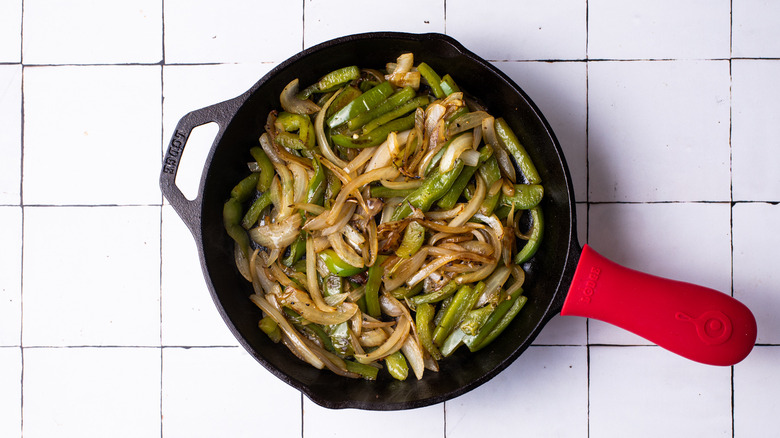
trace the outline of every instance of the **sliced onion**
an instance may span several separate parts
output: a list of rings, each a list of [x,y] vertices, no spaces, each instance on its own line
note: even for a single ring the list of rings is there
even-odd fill
[[[324,130],[325,115],[329,107],[338,95],[340,94],[341,90],[339,90],[325,103],[315,118],[314,128],[318,145],[322,155],[340,168],[346,167],[348,163],[342,160],[337,156],[335,154],[331,148],[327,137]]]
[[[418,380],[421,380],[424,374],[425,366],[423,350],[418,341],[413,337],[409,335],[401,348],[401,350],[406,358],[415,375]]]
[[[300,335],[290,324],[284,316],[263,297],[256,294],[252,294],[249,299],[263,311],[263,312],[274,320],[280,328],[289,338],[304,360],[316,368],[321,370],[325,364],[313,353],[306,343],[304,343]]]
[[[382,358],[400,349],[409,333],[411,323],[406,317],[402,316],[398,318],[398,322],[396,328],[386,342],[371,352],[366,354],[355,354],[354,356],[357,361],[361,363],[366,364]]]
[[[349,196],[358,189],[363,186],[377,180],[394,178],[399,175],[399,171],[391,166],[376,169],[358,176],[347,184],[343,186],[332,206],[330,214],[326,221],[330,226],[334,223],[338,217],[340,211]]]
[[[459,158],[464,162],[464,165],[475,167],[479,164],[480,153],[475,150],[471,149],[462,152]]]
[[[328,312],[320,309],[313,301],[307,293],[296,288],[288,287],[280,297],[281,303],[289,306],[301,315],[305,319],[313,323],[328,325],[339,324],[348,320],[358,311],[358,307],[355,303],[345,302],[340,305],[333,311]]]
[[[378,147],[363,172],[369,172],[375,169],[385,167],[390,165],[399,153],[400,149],[398,138],[395,132],[388,133],[388,135],[386,140],[380,145]]]
[[[463,152],[470,149],[472,145],[473,136],[470,132],[456,137],[450,144],[442,156],[440,163],[440,172],[444,173],[452,169],[455,165],[456,160],[458,160]]]
[[[252,283],[256,294],[263,295],[276,295],[282,292],[279,284],[271,279],[267,272],[265,267],[257,263],[257,259],[260,251],[255,249],[249,261],[250,273],[252,276]]]
[[[409,179],[411,180],[399,181],[380,180],[380,183],[385,187],[392,189],[397,189],[401,190],[408,189],[415,189],[421,186],[423,181],[422,179]]]
[[[366,330],[360,335],[359,340],[361,346],[366,347],[377,347],[381,345],[388,339],[388,335],[381,329],[377,328],[377,329]]]
[[[485,142],[492,147],[501,171],[512,183],[516,183],[516,174],[515,167],[511,160],[510,156],[504,145],[498,140],[495,128],[495,118],[491,116],[482,120],[482,134],[485,139]]]
[[[499,266],[485,281],[485,287],[482,294],[478,299],[476,306],[477,308],[481,307],[490,302],[497,302],[500,290],[509,278],[512,270],[505,266]]]
[[[299,81],[297,77],[287,85],[280,94],[280,102],[283,109],[288,112],[298,114],[313,114],[320,111],[320,107],[310,100],[309,99],[303,100],[297,97],[299,86]]]
[[[282,249],[293,243],[300,233],[301,216],[296,213],[283,222],[267,223],[258,226],[250,230],[249,234],[253,241],[267,248]]]
[[[448,263],[458,259],[462,255],[458,254],[451,255],[438,257],[424,267],[407,280],[406,283],[409,287],[412,287],[437,270]]]
[[[336,254],[345,262],[354,267],[361,268],[365,266],[362,257],[356,254],[344,241],[341,233],[333,233],[328,236],[328,240]]]
[[[237,268],[242,276],[248,281],[252,281],[251,271],[249,263],[247,256],[237,243],[234,246],[234,257]]]
[[[385,275],[383,279],[386,290],[393,290],[399,287],[423,265],[428,255],[428,247],[423,247],[411,257],[407,259],[403,259],[393,267],[392,271]]]
[[[458,227],[467,223],[479,210],[486,196],[487,191],[485,182],[481,175],[477,174],[476,181],[476,188],[471,200],[468,203],[462,212],[460,213],[448,223],[448,226],[453,227]]]
[[[326,227],[322,229],[322,235],[327,236],[334,233],[341,232],[342,228],[350,221],[353,216],[357,206],[354,202],[348,202],[346,206],[342,208],[337,217],[333,225]],[[325,223],[327,224],[327,217],[326,215]]]
[[[446,132],[446,137],[450,138],[458,133],[473,129],[477,127],[481,127],[483,120],[491,116],[486,111],[474,111],[466,113],[452,121],[449,125]]]
[[[306,241],[306,269],[307,287],[309,294],[317,307],[322,311],[331,312],[335,309],[324,302],[318,281],[317,274],[318,273],[316,265],[319,258],[315,250],[314,241],[311,236],[307,236]]]
[[[308,182],[309,176],[305,168],[296,163],[289,163],[289,169],[293,176],[293,199],[294,203],[300,203],[305,202],[308,186]]]
[[[367,162],[372,159],[377,150],[381,145],[379,146],[374,146],[365,148],[353,159],[342,169],[348,174],[353,175]]]

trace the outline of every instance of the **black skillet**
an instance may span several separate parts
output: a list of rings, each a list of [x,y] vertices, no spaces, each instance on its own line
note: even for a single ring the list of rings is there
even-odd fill
[[[439,34],[368,33],[338,38],[304,50],[273,69],[245,93],[233,99],[188,113],[179,121],[164,159],[160,180],[162,192],[194,235],[205,279],[219,313],[243,347],[274,375],[306,394],[313,401],[325,407],[388,410],[416,408],[449,400],[481,385],[511,364],[532,342],[550,318],[561,313],[598,318],[626,328],[670,350],[697,361],[717,365],[732,365],[748,355],[756,336],[755,320],[749,310],[727,295],[709,289],[649,276],[615,265],[577,242],[574,199],[570,175],[558,141],[538,108],[520,88],[502,72],[449,37]],[[516,132],[537,166],[545,188],[543,207],[546,225],[543,245],[531,262],[524,266],[528,273],[525,290],[528,302],[511,326],[487,348],[472,356],[464,347],[441,363],[441,372],[427,372],[420,382],[412,378],[402,382],[387,378],[371,381],[354,380],[335,376],[329,370],[320,371],[295,358],[284,346],[274,344],[256,326],[262,314],[248,299],[253,290],[235,269],[231,242],[223,229],[221,208],[234,184],[246,174],[247,150],[258,142],[268,112],[278,107],[279,93],[292,80],[299,77],[301,85],[313,82],[324,73],[350,64],[380,68],[403,52],[412,52],[439,72],[450,72],[460,87],[479,99],[493,114],[504,117]],[[220,126],[205,163],[197,197],[190,202],[175,185],[175,177],[188,136],[195,127],[211,122]]]

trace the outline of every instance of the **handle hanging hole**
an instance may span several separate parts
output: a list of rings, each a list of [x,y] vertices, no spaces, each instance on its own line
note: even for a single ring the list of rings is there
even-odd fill
[[[175,184],[181,191],[187,199],[191,201],[197,198],[199,185],[209,151],[219,129],[219,125],[213,121],[193,128],[186,142],[186,152],[182,154],[175,180]]]

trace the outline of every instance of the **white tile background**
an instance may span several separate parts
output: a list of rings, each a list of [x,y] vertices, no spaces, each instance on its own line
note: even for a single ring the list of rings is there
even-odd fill
[[[780,322],[780,279],[776,267],[780,217],[780,3],[760,0],[559,0],[550,2],[482,0],[478,5],[460,0],[375,2],[300,0],[294,2],[149,0],[95,1],[0,0],[0,437],[227,436],[334,437],[361,430],[377,437],[405,435],[445,437],[528,435],[566,437],[768,437],[780,430]],[[555,317],[528,351],[498,377],[470,393],[442,404],[404,412],[329,411],[314,404],[258,366],[239,346],[221,322],[206,291],[190,234],[156,188],[161,156],[175,122],[188,111],[241,94],[272,67],[303,48],[344,34],[382,30],[447,33],[512,76],[540,106],[563,144],[576,187],[580,238],[611,258],[635,268],[716,288],[743,300],[756,314],[760,335],[751,356],[734,367],[716,368],[688,362],[621,330],[594,321],[570,317]],[[182,186],[197,184],[204,145],[189,144],[179,179]]]

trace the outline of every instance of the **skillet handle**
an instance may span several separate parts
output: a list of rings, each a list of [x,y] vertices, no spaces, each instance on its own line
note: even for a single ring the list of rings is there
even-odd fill
[[[243,95],[233,99],[193,111],[182,117],[178,122],[168,146],[163,162],[159,181],[161,190],[164,196],[192,232],[196,233],[200,226],[200,215],[202,203],[202,187],[199,188],[196,198],[192,200],[187,199],[175,182],[184,149],[193,129],[199,126],[209,123],[216,123],[219,127],[211,150],[221,137],[228,123],[232,118],[237,110],[245,100],[247,96]],[[210,156],[206,161],[210,161]]]
[[[647,339],[656,344],[691,360],[712,365],[728,366],[738,363],[748,355],[754,346],[757,334],[757,328],[754,316],[746,306],[728,295],[709,288],[653,276],[621,266],[609,260],[585,245],[562,309],[561,314],[594,318],[621,327]]]

